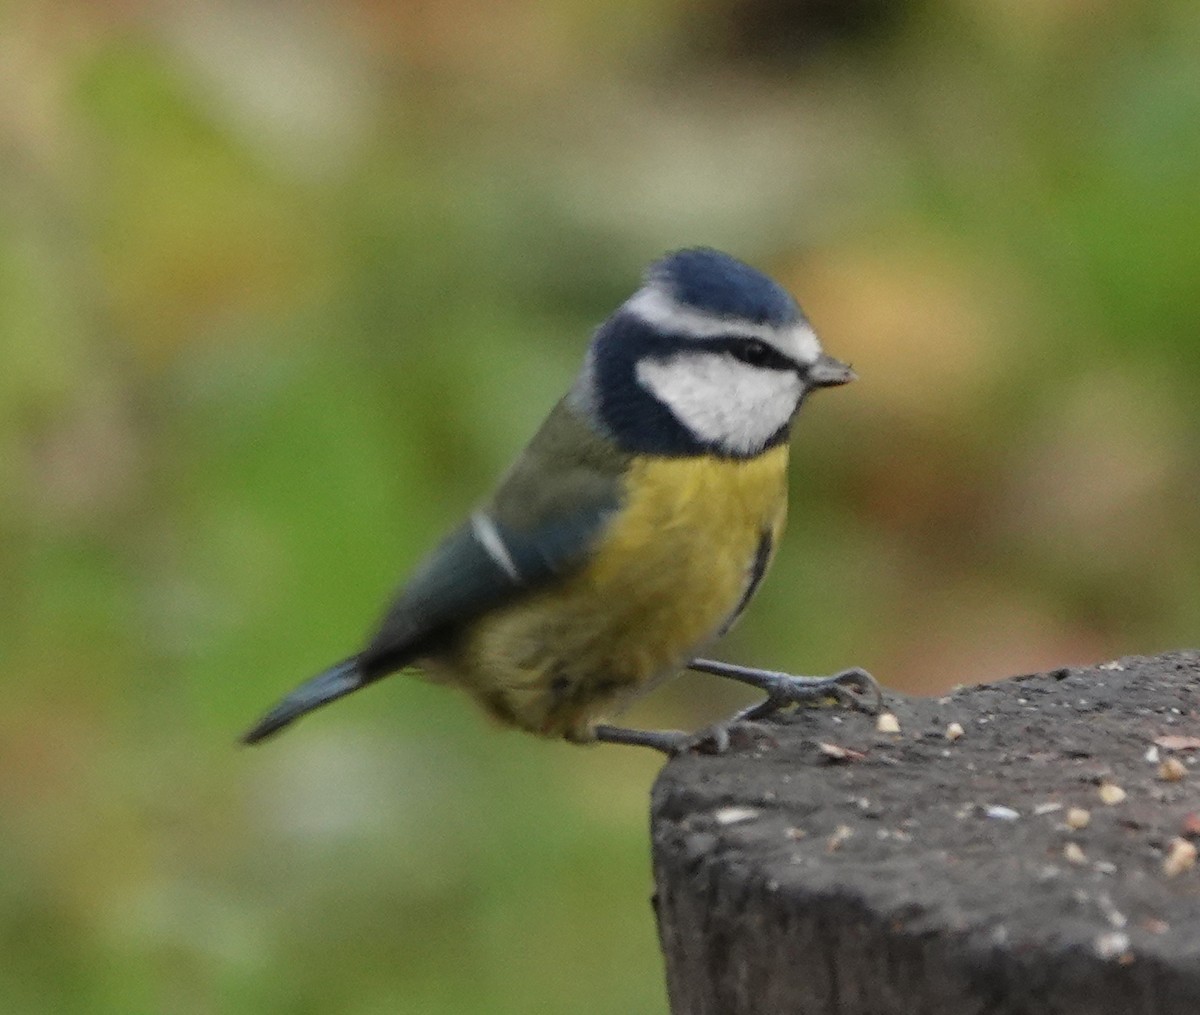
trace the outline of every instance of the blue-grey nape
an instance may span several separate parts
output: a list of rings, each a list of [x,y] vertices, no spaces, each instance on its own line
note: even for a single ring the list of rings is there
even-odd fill
[[[647,282],[661,287],[682,304],[718,316],[777,326],[792,324],[804,319],[798,306],[790,294],[772,279],[756,269],[722,252],[709,248],[691,248],[670,253],[651,265],[647,271]]]

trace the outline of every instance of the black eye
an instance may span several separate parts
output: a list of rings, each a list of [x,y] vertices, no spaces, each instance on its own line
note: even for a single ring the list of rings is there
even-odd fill
[[[744,339],[737,342],[732,351],[736,358],[752,366],[764,366],[771,365],[778,354],[768,345],[764,342],[756,339]]]

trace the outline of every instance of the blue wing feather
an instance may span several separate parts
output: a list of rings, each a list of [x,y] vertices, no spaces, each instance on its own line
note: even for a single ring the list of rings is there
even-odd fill
[[[559,404],[482,510],[508,558],[502,561],[482,541],[470,521],[459,527],[424,561],[394,600],[360,659],[368,672],[390,672],[407,664],[458,628],[484,613],[570,573],[582,563],[619,505],[628,457],[617,450],[564,402]]]
[[[563,402],[559,404],[482,510],[502,548],[501,555],[484,545],[471,521],[452,532],[422,563],[391,604],[365,650],[306,681],[278,703],[242,739],[252,744],[275,734],[301,716],[413,662],[484,613],[566,575],[582,564],[619,502],[627,459]]]

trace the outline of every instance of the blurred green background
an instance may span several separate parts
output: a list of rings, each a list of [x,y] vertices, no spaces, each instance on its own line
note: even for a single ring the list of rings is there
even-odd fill
[[[864,664],[891,687],[912,691],[1195,643],[1200,606],[1200,418],[1200,6],[1189,0],[732,0],[352,2],[8,3],[0,13],[0,1002],[5,1012],[661,1013],[666,1010],[649,897],[647,794],[660,760],[645,751],[573,748],[495,731],[452,693],[398,678],[342,704],[259,751],[236,749],[235,735],[285,688],[354,648],[414,559],[480,496],[571,379],[592,327],[635,288],[641,266],[666,249],[698,242],[722,247],[774,273],[798,295],[834,355],[854,361],[861,383],[813,401],[796,436],[792,525],[770,580],[723,655],[812,673]],[[637,723],[697,727],[749,698],[711,678],[689,676],[636,708]]]

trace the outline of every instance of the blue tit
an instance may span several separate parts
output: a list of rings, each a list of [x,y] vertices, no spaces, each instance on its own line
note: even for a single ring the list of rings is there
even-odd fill
[[[880,696],[873,677],[856,667],[827,677],[801,677],[695,658],[704,647],[729,630],[760,584],[784,529],[790,429],[809,392],[854,380],[850,367],[824,353],[816,335],[793,298],[771,278],[712,248],[670,253],[649,267],[642,286],[596,330],[577,378],[487,500],[427,557],[395,597],[365,648],[294,689],[243,736],[246,743],[262,741],[306,713],[400,670],[415,666],[426,678],[461,688],[498,722],[549,738],[637,744],[673,753],[689,747],[724,750],[732,723],[757,720],[789,704],[834,698],[855,705]],[[715,673],[765,690],[765,700],[701,734],[629,729],[599,721],[683,669]]]

